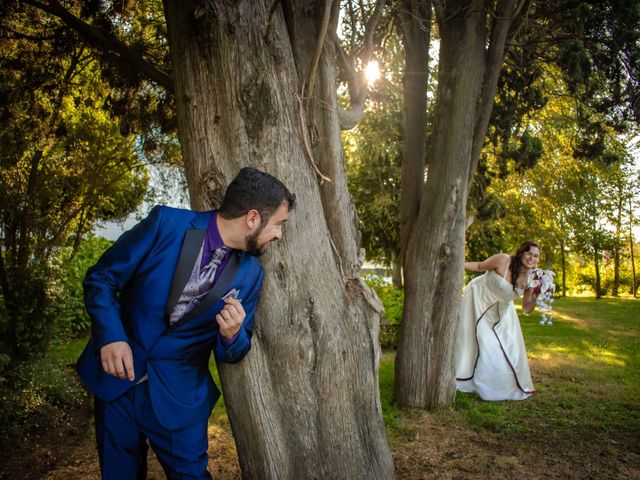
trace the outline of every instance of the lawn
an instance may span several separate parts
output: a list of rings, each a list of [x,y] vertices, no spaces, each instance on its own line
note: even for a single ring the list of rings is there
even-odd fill
[[[433,411],[401,411],[393,405],[394,351],[384,352],[380,368],[380,386],[383,414],[399,480],[434,479],[566,479],[640,479],[640,300],[569,298],[554,302],[554,325],[542,327],[539,314],[520,315],[536,391],[536,396],[522,402],[484,402],[469,394],[457,394],[454,406]],[[49,471],[45,476],[29,475],[20,478],[77,479],[99,479],[90,415],[74,417],[80,422],[74,429],[81,433],[56,445],[41,445],[24,458],[14,458],[12,471],[28,472],[35,462],[42,467],[31,471]],[[239,479],[239,468],[223,400],[216,407],[210,421],[210,471],[217,480]],[[67,365],[75,360],[84,341],[55,345],[47,360],[53,365]],[[156,460],[150,455],[149,478],[164,478]],[[52,432],[42,440],[60,438],[59,432]]]
[[[389,439],[394,451],[399,478],[498,478],[616,478],[640,478],[640,301],[631,299],[610,299],[568,298],[554,302],[554,325],[545,327],[539,324],[540,314],[520,315],[537,394],[525,402],[484,402],[472,394],[457,393],[454,406],[433,412],[399,412],[391,403],[394,353],[385,353],[381,367],[381,392]],[[426,438],[441,444],[426,445]]]

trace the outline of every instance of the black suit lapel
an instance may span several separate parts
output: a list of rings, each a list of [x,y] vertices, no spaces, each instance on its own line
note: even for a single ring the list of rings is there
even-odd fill
[[[193,270],[195,263],[203,243],[206,230],[202,229],[188,229],[185,235],[179,260],[175,270],[165,311],[165,318],[167,321],[172,311],[179,299]]]

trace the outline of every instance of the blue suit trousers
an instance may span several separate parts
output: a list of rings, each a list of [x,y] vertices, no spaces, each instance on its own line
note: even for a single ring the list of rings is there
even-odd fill
[[[207,422],[176,430],[168,430],[159,423],[150,401],[148,380],[135,386],[119,397],[111,401],[104,401],[94,396],[96,434],[102,479],[107,480],[141,480],[146,478],[148,445],[154,451],[169,480],[196,479],[212,479],[207,470],[207,451],[208,445]]]

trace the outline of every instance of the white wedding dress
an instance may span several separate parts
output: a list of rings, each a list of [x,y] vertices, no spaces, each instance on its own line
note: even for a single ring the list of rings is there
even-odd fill
[[[514,301],[523,291],[514,292],[512,284],[491,269],[484,274],[473,279],[466,287],[460,310],[455,352],[455,369],[457,389],[464,392],[474,392],[485,400],[523,400],[533,395],[534,389],[528,364],[525,345]]]

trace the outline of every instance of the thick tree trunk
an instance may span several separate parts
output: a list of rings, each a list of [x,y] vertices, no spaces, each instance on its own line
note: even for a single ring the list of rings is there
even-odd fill
[[[504,58],[505,45],[514,16],[515,0],[500,0],[492,11],[483,0],[465,1],[433,2],[441,40],[437,99],[428,159],[429,169],[418,215],[410,234],[406,252],[404,313],[396,366],[395,396],[400,405],[424,408],[452,404],[455,392],[453,350],[457,326],[458,309],[462,293],[466,205],[470,182],[473,177],[493,106],[496,86]]]
[[[423,408],[452,403],[455,390],[453,370],[453,350],[457,321],[457,315],[463,284],[462,266],[464,257],[464,237],[468,175],[478,101],[481,93],[484,70],[485,16],[482,8],[469,7],[469,10],[457,11],[452,5],[453,11],[447,11],[439,20],[441,39],[437,100],[431,146],[428,176],[416,224],[411,233],[406,254],[404,314],[399,347],[396,359],[396,373],[395,396],[399,405]]]
[[[313,92],[305,92],[305,123],[304,128],[308,129],[310,145],[317,168],[331,180],[321,182],[320,192],[325,219],[331,234],[332,246],[343,275],[347,278],[357,278],[359,273],[358,249],[360,238],[360,228],[354,204],[348,190],[340,128],[336,118],[337,105],[336,87],[335,46],[333,39],[334,33],[329,33],[322,44],[323,51],[314,81],[315,87]],[[321,2],[306,1],[300,2],[299,9],[308,11],[311,15],[292,14],[290,21],[295,24],[290,40],[294,45],[294,61],[297,67],[299,86],[309,81],[309,71],[314,51],[317,45],[317,32],[320,26],[319,18],[324,14]],[[334,2],[329,21],[329,32],[335,32],[337,27],[339,2]]]
[[[429,73],[429,49],[432,18],[431,1],[423,2],[419,0],[401,0],[398,5],[400,31],[405,54],[405,71],[403,81],[404,108],[403,115],[403,145],[401,169],[400,236],[400,254],[402,265],[406,265],[405,256],[410,234],[418,214],[424,182],[427,117],[427,93]]]
[[[351,212],[340,201],[324,203],[337,211],[325,212],[318,180],[305,154],[302,134],[310,135],[319,166],[335,177],[330,187],[335,198],[348,198],[339,165],[341,159],[336,110],[328,107],[322,115],[313,110],[301,128],[298,95],[301,91],[299,71],[309,69],[299,61],[311,58],[310,43],[295,41],[297,28],[315,25],[308,33],[314,40],[321,8],[282,1],[203,2],[164,0],[172,58],[179,132],[193,208],[202,209],[217,204],[223,188],[241,166],[250,165],[269,171],[284,181],[298,197],[298,204],[287,225],[284,240],[271,247],[263,259],[266,275],[256,320],[252,351],[239,365],[219,365],[224,394],[244,477],[258,479],[385,479],[393,477],[393,466],[384,431],[377,380],[380,351],[378,341],[379,312],[375,310],[368,290],[357,279],[349,279],[351,257],[357,249]],[[335,105],[335,89],[328,91],[335,76],[331,62],[324,59],[319,69],[316,90],[329,105]],[[329,225],[325,219],[335,214],[339,225]]]

